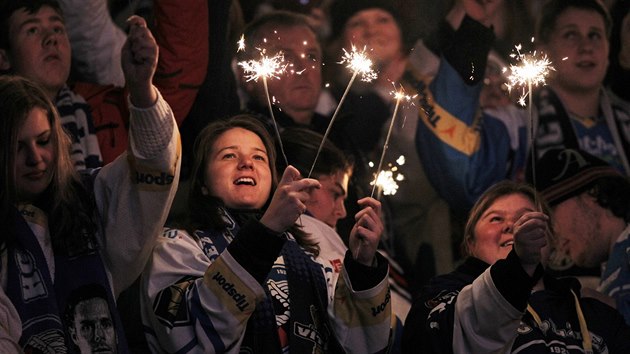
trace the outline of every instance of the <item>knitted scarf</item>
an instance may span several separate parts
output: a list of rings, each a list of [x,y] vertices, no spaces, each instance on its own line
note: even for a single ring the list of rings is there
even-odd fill
[[[327,287],[321,267],[292,239],[288,239],[280,253],[284,260],[288,287],[290,310],[290,316],[287,328],[291,331],[288,333],[289,351],[297,353],[333,353],[342,352],[341,348],[333,334],[327,312]],[[256,309],[248,322],[244,339],[241,348],[241,352],[264,353],[281,353],[278,323],[275,322],[279,307],[274,307],[273,296],[269,287],[265,285],[266,298],[256,305]],[[233,216],[225,212],[224,216],[228,219],[228,228],[222,232],[216,231],[207,231],[202,234],[211,239],[218,252],[223,252],[229,243],[238,232],[239,226],[235,219],[241,223],[249,219],[240,212]]]
[[[90,251],[74,257],[55,254],[54,259],[54,282],[50,269],[38,240],[25,219],[42,218],[43,212],[35,207],[20,211],[14,210],[16,242],[8,248],[7,274],[7,295],[16,309],[22,322],[22,336],[19,343],[26,353],[78,353],[79,349],[74,346],[70,330],[75,309],[69,301],[72,297],[82,300],[94,299],[81,292],[88,287],[100,287],[105,295],[117,337],[118,353],[127,353],[127,346],[106,272],[101,258],[96,247]]]
[[[56,98],[55,104],[60,116],[60,122],[69,135],[72,141],[71,150],[71,157],[77,170],[101,167],[103,163],[100,149],[89,105],[83,98],[72,91],[65,85],[59,92]]]
[[[548,149],[561,146],[576,149],[580,149],[577,135],[572,125],[569,115],[561,101],[553,91],[547,87],[544,87],[537,92],[534,98],[538,113],[536,128],[535,150],[538,159]],[[618,155],[625,173],[630,173],[630,167],[629,162],[630,142],[627,131],[627,124],[617,110],[611,104],[606,94],[603,91],[600,97],[600,109],[611,133],[613,141],[608,142],[617,146]]]

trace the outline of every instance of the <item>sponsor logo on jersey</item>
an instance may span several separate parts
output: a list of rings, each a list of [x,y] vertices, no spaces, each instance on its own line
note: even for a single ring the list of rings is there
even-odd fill
[[[137,171],[136,174],[136,183],[140,184],[157,185],[171,185],[174,179],[174,175],[168,174],[163,172],[158,175],[154,174],[141,172]]]
[[[236,289],[234,284],[227,281],[225,277],[219,272],[216,272],[211,279],[216,282],[219,286],[229,297],[233,299],[237,308],[241,311],[245,311],[248,307],[249,303],[245,294],[241,293]]]
[[[384,311],[390,301],[391,295],[389,289],[386,294],[385,299],[380,305],[371,308],[372,312],[372,316],[376,317],[378,315]]]

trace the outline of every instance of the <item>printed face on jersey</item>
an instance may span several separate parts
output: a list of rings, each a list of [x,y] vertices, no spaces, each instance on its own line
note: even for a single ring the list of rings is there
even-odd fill
[[[79,348],[80,354],[104,353],[102,354],[111,353],[112,354],[117,352],[116,333],[113,320],[106,300],[98,297],[96,297],[79,302],[74,310],[74,322],[73,326],[70,330],[72,340]]]
[[[220,198],[228,208],[242,208],[249,209],[261,208],[266,202],[270,194],[272,182],[271,172],[266,148],[259,136],[248,130],[241,128],[233,128],[221,134],[212,147],[205,172],[204,183],[210,195]]]

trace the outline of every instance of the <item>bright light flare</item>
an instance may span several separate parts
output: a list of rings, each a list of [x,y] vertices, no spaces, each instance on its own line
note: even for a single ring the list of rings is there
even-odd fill
[[[267,82],[268,80],[273,78],[280,79],[280,75],[286,71],[287,65],[284,60],[284,55],[281,51],[272,57],[265,56],[265,49],[256,48],[260,51],[261,56],[261,60],[253,60],[243,61],[238,63],[243,69],[246,81],[254,81],[258,82],[258,79],[262,79],[270,116],[272,120],[274,128],[278,141],[282,156],[287,166],[288,166],[288,160],[285,153],[276,119],[273,111],[271,99]]]
[[[244,34],[242,34],[238,42],[237,41],[238,46],[237,48],[237,52],[244,51],[245,49],[245,41]]]
[[[402,154],[396,161],[397,165],[389,164],[387,169],[380,171],[375,179],[369,184],[375,187],[384,195],[395,195],[400,186],[397,184],[405,179],[404,175],[400,172],[398,166],[404,165],[405,158]],[[368,164],[372,167],[375,165],[371,162]]]
[[[551,63],[545,54],[535,52],[524,54],[520,51],[522,47],[520,44],[515,47],[517,52],[509,55],[519,63],[517,65],[511,64],[510,69],[511,73],[508,77],[509,82],[507,85],[509,92],[515,87],[521,87],[522,93],[518,101],[522,106],[526,106],[525,101],[531,94],[531,87],[546,84],[546,78],[551,71],[555,70],[551,65]]]
[[[354,73],[361,75],[361,80],[366,82],[370,82],[376,79],[377,75],[372,68],[373,62],[366,56],[366,47],[363,48],[363,50],[359,51],[357,49],[353,44],[352,49],[349,53],[344,47],[343,51],[344,53],[341,60],[340,64],[346,64],[346,67],[350,69]]]
[[[418,95],[407,95],[404,89],[401,84],[400,89],[393,91],[389,93],[396,98],[396,103],[388,130],[379,162],[376,172],[376,179],[381,178],[381,170],[385,155],[386,151],[387,151],[391,134],[401,101],[411,102],[413,104],[412,100]],[[377,186],[379,182],[375,183],[372,183],[373,187],[370,196],[373,197]],[[404,156],[401,155],[397,161],[402,161],[404,164]],[[396,171],[398,167],[394,167],[396,168],[391,171]]]
[[[279,79],[281,74],[285,72],[288,65],[284,59],[284,55],[281,51],[271,57],[265,55],[265,49],[256,48],[261,52],[261,60],[251,60],[238,62],[238,65],[242,67],[247,81],[257,81],[261,78],[265,78],[267,79],[274,78]]]

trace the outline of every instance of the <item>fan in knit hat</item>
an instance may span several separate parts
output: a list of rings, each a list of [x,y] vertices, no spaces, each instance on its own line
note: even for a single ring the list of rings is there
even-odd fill
[[[621,176],[616,170],[604,161],[586,152],[580,150],[561,148],[547,150],[544,154],[536,163],[535,170],[536,178],[533,182],[531,178],[531,173],[527,175],[528,183],[535,183],[536,190],[539,190],[546,201],[552,207],[560,203],[589,189],[595,181],[602,177]]]
[[[345,25],[348,20],[357,13],[364,10],[374,8],[382,9],[390,13],[396,20],[400,24],[398,13],[392,4],[392,0],[335,0],[331,6],[330,13],[332,25],[332,37],[339,37],[343,31]]]

